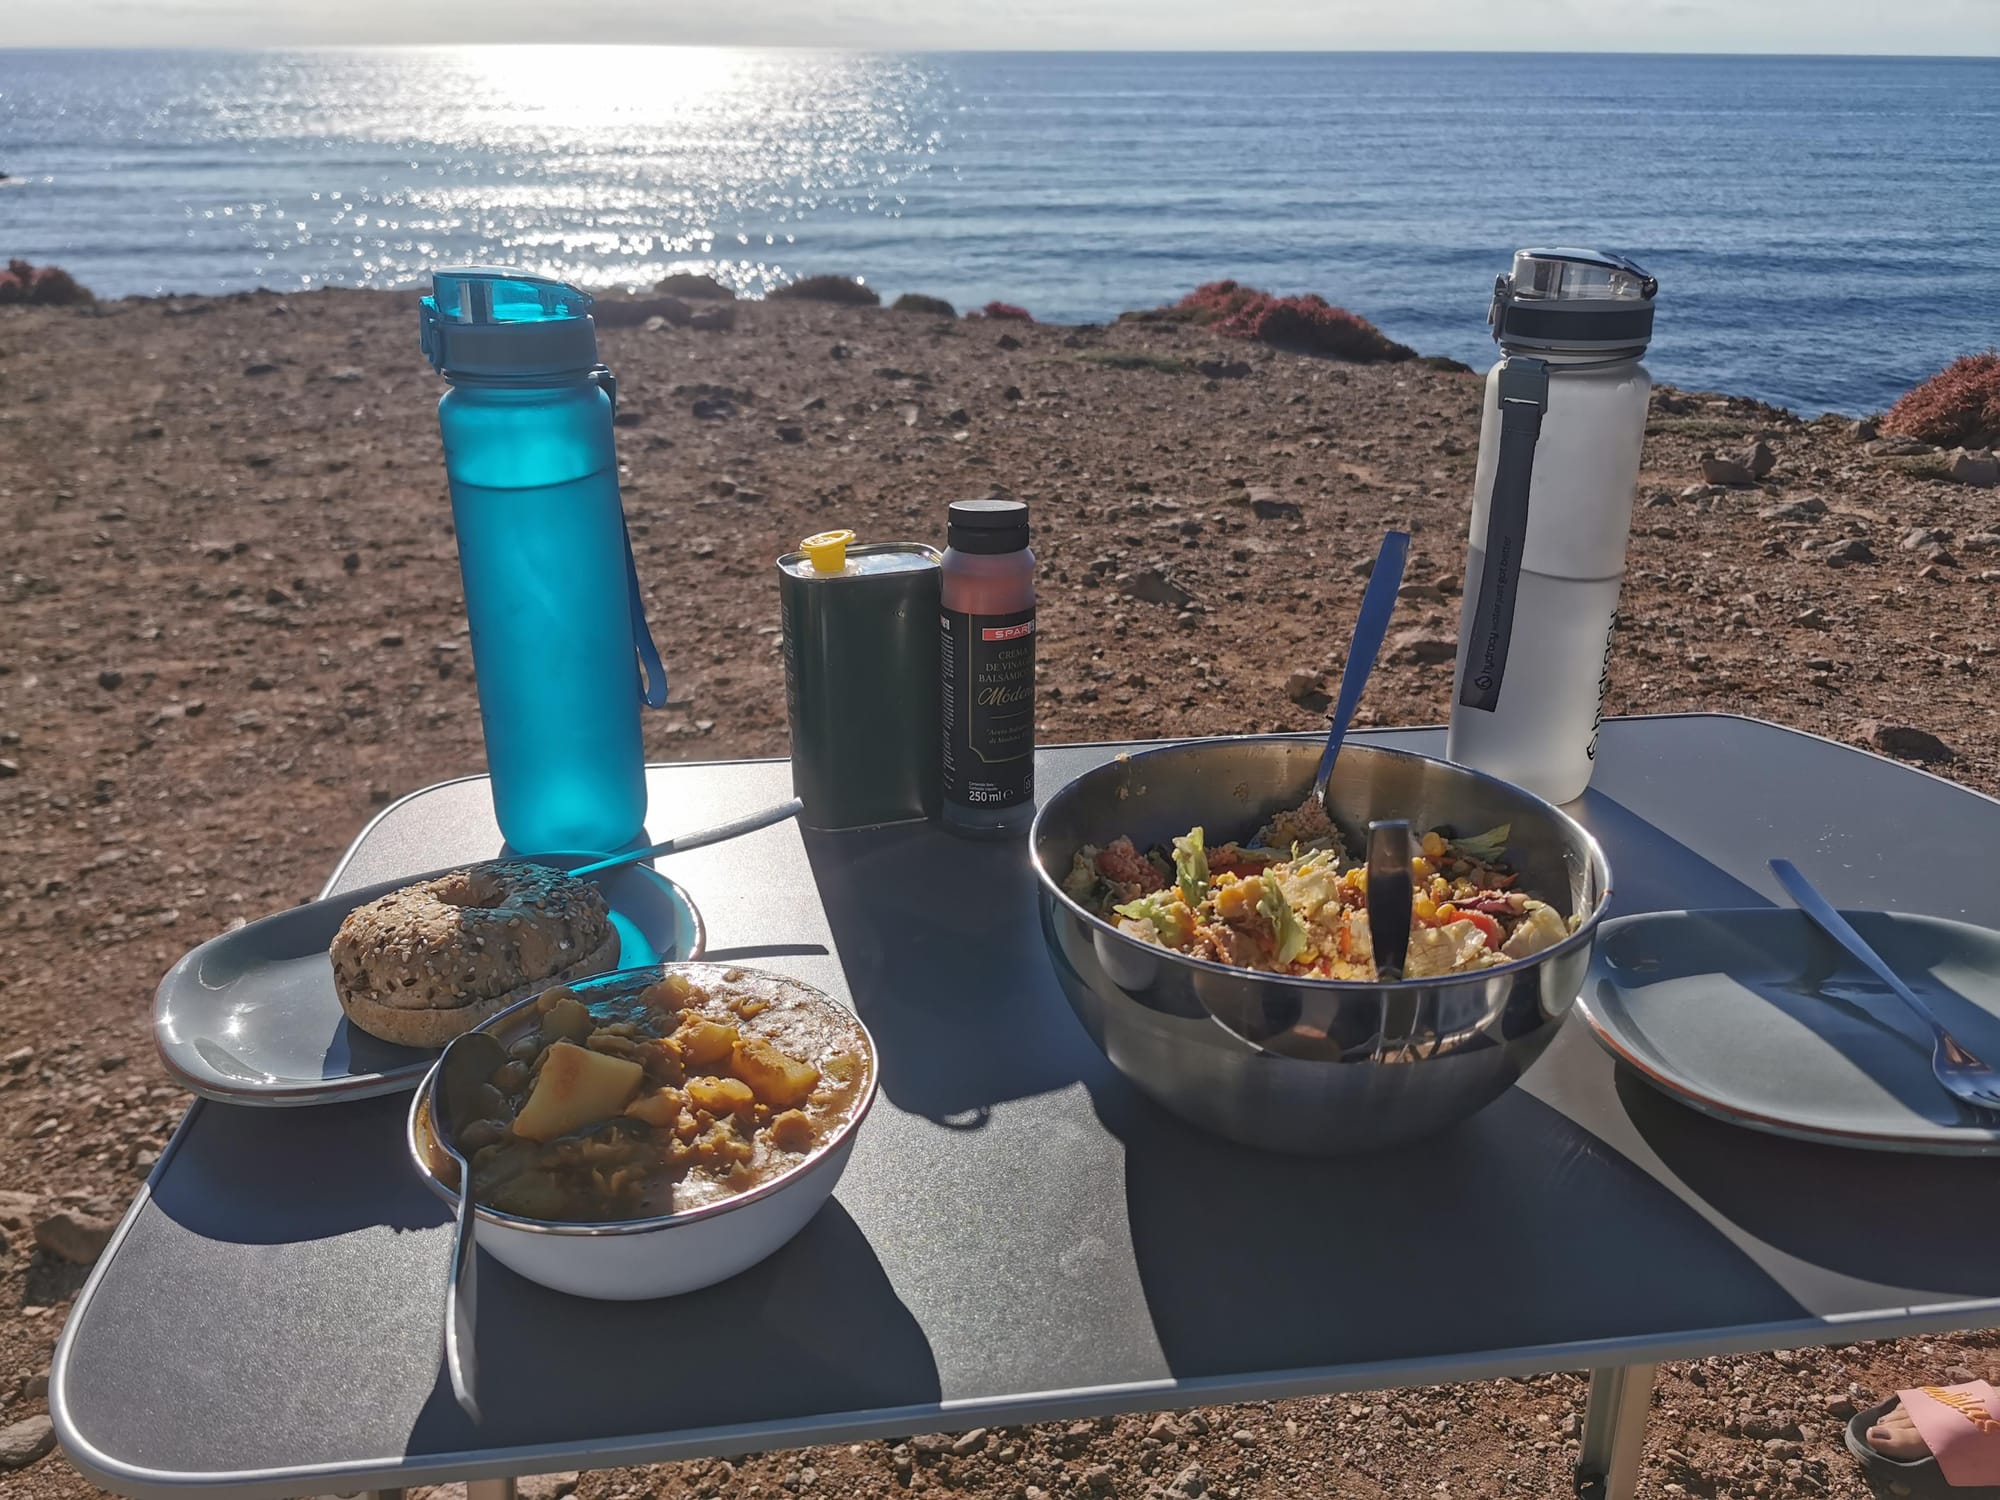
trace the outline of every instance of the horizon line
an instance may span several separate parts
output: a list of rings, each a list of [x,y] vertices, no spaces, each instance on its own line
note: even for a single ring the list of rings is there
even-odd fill
[[[436,41],[273,43],[259,45],[50,43],[0,45],[0,55],[36,53],[213,53],[401,51],[462,51],[513,48],[576,49],[637,47],[690,50],[949,56],[1258,56],[1557,57],[1974,62],[2000,62],[2000,51],[1949,54],[1918,52],[1681,51],[1662,49],[1567,48],[1328,47],[1140,46],[1042,48],[831,45],[805,45],[765,42],[613,41],[593,42],[498,41],[473,43]]]

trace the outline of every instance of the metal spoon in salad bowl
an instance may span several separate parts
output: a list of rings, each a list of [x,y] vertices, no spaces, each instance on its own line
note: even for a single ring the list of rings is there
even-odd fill
[[[1313,788],[1316,799],[1332,818],[1334,809],[1328,793],[1332,775],[1361,696],[1376,663],[1394,610],[1406,567],[1410,534],[1393,530],[1385,534],[1364,592],[1347,655],[1329,732],[1316,774]]]

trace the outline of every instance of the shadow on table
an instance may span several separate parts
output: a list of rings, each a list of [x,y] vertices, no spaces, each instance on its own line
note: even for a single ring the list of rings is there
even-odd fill
[[[1606,795],[1593,791],[1571,810],[1599,840],[1612,867],[1613,900],[1606,916],[1615,917],[1645,912],[1724,907],[1742,908],[1771,906],[1771,901],[1654,823]]]
[[[1988,1248],[2000,1242],[2000,1161],[1843,1149],[1743,1130],[1676,1103],[1625,1069],[1618,1070],[1618,1101],[1647,1143],[1690,1190],[1753,1236],[1805,1262],[1855,1278],[1955,1297],[2000,1296],[2000,1260]]]
[[[895,1293],[862,1232],[837,1202],[830,1202],[792,1242],[763,1263],[718,1286],[682,1297],[648,1302],[596,1302],[553,1292],[517,1277],[487,1256],[480,1265],[477,1349],[483,1422],[475,1428],[456,1405],[440,1355],[437,1379],[408,1436],[411,1455],[447,1453],[500,1443],[510,1447],[736,1426],[823,1413],[830,1388],[854,1411],[935,1403],[941,1394],[938,1372],[926,1337]]]
[[[862,832],[805,834],[806,849],[856,1008],[879,1045],[884,1093],[901,1109],[960,1128],[977,1128],[992,1105],[1065,1087],[1099,1059],[1062,998],[1048,964],[1038,922],[1035,880],[1019,841],[987,842],[945,838],[930,824]]]
[[[327,1238],[382,1225],[397,1231],[430,1228],[448,1216],[441,1203],[421,1187],[414,1171],[399,1170],[407,1160],[402,1144],[410,1097],[408,1093],[347,1103],[275,1110],[204,1101],[168,1172],[155,1175],[151,1198],[157,1208],[202,1238],[241,1244],[282,1244]],[[384,1158],[398,1164],[393,1176],[382,1175]]]
[[[1125,1142],[1127,1208],[1140,1276],[1161,1347],[1176,1377],[1399,1360],[1802,1317],[1799,1304],[1676,1198],[1571,1122],[1518,1087],[1462,1125],[1429,1141],[1376,1155],[1326,1160],[1282,1157],[1241,1148],[1183,1125],[1123,1085],[1097,1095],[1100,1117]]]

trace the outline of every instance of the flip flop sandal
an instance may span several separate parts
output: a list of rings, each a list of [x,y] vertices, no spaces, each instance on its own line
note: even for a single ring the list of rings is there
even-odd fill
[[[1946,1387],[1928,1387],[1898,1392],[1897,1396],[1851,1418],[1845,1432],[1846,1446],[1870,1479],[1928,1500],[2000,1500],[2000,1421],[1989,1414],[2000,1409],[1992,1387],[1982,1380]],[[1891,1459],[1871,1448],[1866,1433],[1901,1403],[1931,1451],[1928,1457],[1911,1463]]]

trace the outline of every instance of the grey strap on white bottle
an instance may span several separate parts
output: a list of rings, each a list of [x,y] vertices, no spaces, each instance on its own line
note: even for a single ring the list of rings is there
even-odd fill
[[[1486,525],[1484,562],[1459,691],[1460,705],[1489,712],[1497,710],[1507,662],[1526,540],[1535,453],[1548,403],[1549,367],[1545,360],[1510,355],[1500,366],[1498,384],[1500,435]]]

